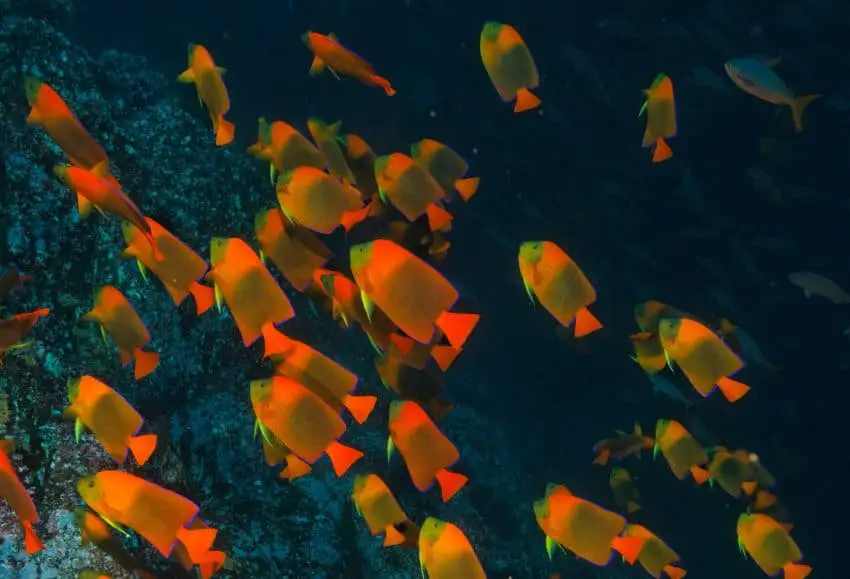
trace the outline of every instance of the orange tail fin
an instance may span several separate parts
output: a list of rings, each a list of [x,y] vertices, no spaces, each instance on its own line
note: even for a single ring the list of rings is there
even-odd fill
[[[437,398],[431,400],[428,406],[432,419],[436,422],[438,421],[454,408],[454,404]]]
[[[594,459],[593,464],[602,466],[606,465],[610,457],[610,450],[605,449]]]
[[[644,546],[644,539],[639,537],[616,537],[613,541],[611,547],[623,556],[624,559],[630,564],[634,564]]]
[[[757,488],[757,483],[754,481],[750,481],[742,483],[741,488],[747,496],[752,496],[756,492]]]
[[[669,159],[673,156],[673,152],[669,146],[663,138],[659,138],[656,142],[656,145],[653,152],[652,161],[654,163],[659,163]]]
[[[398,545],[402,544],[405,540],[405,537],[392,525],[388,525],[385,532],[386,532],[383,544],[386,547]]]
[[[221,116],[218,120],[216,135],[216,146],[223,146],[232,142],[235,136],[235,125]]]
[[[445,345],[435,345],[430,352],[431,357],[434,359],[440,369],[445,373],[454,362],[461,351],[461,349]]]
[[[41,551],[44,547],[43,543],[35,533],[32,527],[32,521],[21,521],[24,531],[24,543],[26,552],[31,555]]]
[[[630,514],[634,513],[641,509],[641,507],[637,502],[633,501],[629,501],[628,505],[627,506],[627,512]]]
[[[277,329],[271,323],[267,323],[262,327],[261,331],[264,341],[264,358],[285,353],[291,344],[291,340]]]
[[[402,356],[408,356],[411,352],[416,344],[414,340],[406,336],[394,333],[389,336],[389,342],[396,347]]]
[[[710,476],[709,472],[705,469],[698,466],[692,466],[690,471],[694,479],[697,484],[703,484],[708,481]]]
[[[536,108],[541,104],[541,100],[536,96],[527,88],[522,88],[517,92],[514,110],[515,113],[522,112]]]
[[[812,568],[810,566],[802,564],[789,562],[783,567],[785,579],[804,579],[812,572]]]
[[[360,209],[343,213],[340,222],[345,232],[349,232],[354,226],[362,222],[369,216],[372,209],[371,204],[366,204]]]
[[[135,360],[134,376],[137,381],[151,374],[158,366],[160,358],[159,354],[155,352],[150,352],[144,351],[140,348],[136,348],[133,353]]]
[[[197,313],[199,316],[211,308],[214,303],[214,289],[195,282],[189,288],[190,293],[192,294],[195,300]]]
[[[443,229],[453,218],[451,214],[445,209],[433,202],[426,210],[426,213],[431,231],[438,231]]]
[[[777,497],[771,493],[766,491],[760,491],[757,495],[753,506],[754,510],[759,511],[763,511],[769,508],[774,505],[777,501]]]
[[[363,424],[367,419],[374,408],[378,398],[374,396],[359,396],[347,395],[344,401],[344,405],[359,424]]]
[[[717,385],[724,397],[730,402],[736,402],[750,391],[750,387],[740,382],[725,377],[718,380]]]
[[[678,567],[671,565],[667,565],[662,569],[665,574],[671,579],[683,579],[687,575],[687,571]]]
[[[577,313],[575,319],[575,337],[582,337],[600,329],[603,327],[601,323],[598,319],[594,317],[586,307],[582,307]]]
[[[212,528],[189,529],[185,528],[180,528],[177,533],[177,537],[185,547],[188,554],[193,563],[204,562],[206,554],[211,549],[217,534],[217,530]]]
[[[157,445],[157,435],[153,434],[137,436],[131,437],[128,445],[137,463],[141,466],[145,464],[155,450]]]
[[[204,557],[205,561],[198,563],[200,574],[202,579],[209,579],[219,570],[224,566],[226,559],[226,553],[219,551],[209,551]]]
[[[793,121],[797,132],[801,132],[803,130],[802,123],[802,118],[803,112],[810,103],[824,96],[820,94],[811,94],[796,97],[791,103],[790,105],[792,112]]]
[[[372,79],[375,84],[383,89],[388,96],[393,96],[396,94],[396,90],[393,88],[388,80],[382,77],[375,75],[373,75]]]
[[[472,196],[476,193],[480,182],[480,178],[468,178],[455,181],[454,186],[464,201],[468,202]]]
[[[304,476],[310,473],[312,469],[310,465],[295,455],[290,453],[286,458],[287,465],[283,471],[279,475],[280,478],[284,478],[291,481],[302,476]]]
[[[464,475],[443,469],[436,474],[436,478],[439,484],[441,491],[441,495],[443,502],[447,502],[459,491],[465,486],[469,479]]]
[[[443,312],[437,320],[436,324],[446,337],[450,344],[456,348],[461,348],[464,344],[480,319],[480,315],[476,314],[457,313]]]
[[[364,453],[354,448],[346,446],[334,440],[327,449],[326,452],[331,461],[335,472],[338,477],[342,477],[352,465],[358,460],[364,456]]]

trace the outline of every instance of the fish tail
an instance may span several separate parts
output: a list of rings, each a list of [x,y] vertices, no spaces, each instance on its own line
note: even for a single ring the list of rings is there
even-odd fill
[[[701,485],[708,481],[709,477],[709,472],[705,469],[698,466],[693,466],[689,469],[694,479],[697,484]]]
[[[433,202],[426,210],[426,213],[431,231],[440,231],[453,219],[452,215],[442,207]]]
[[[145,464],[155,450],[157,445],[157,435],[153,434],[137,436],[130,437],[128,445],[137,463],[141,466]]]
[[[276,355],[285,353],[289,347],[291,340],[286,336],[274,327],[273,323],[267,323],[262,327],[261,331],[264,341],[264,359]]]
[[[514,112],[517,113],[522,112],[536,108],[541,105],[541,100],[527,88],[523,87],[517,91]]]
[[[211,549],[217,534],[217,530],[213,528],[190,529],[184,528],[180,528],[177,533],[177,538],[184,546],[189,556],[193,563],[204,562],[207,554]]]
[[[480,320],[480,315],[476,314],[443,312],[439,317],[436,322],[437,327],[442,331],[451,345],[456,348],[461,348]]]
[[[401,334],[394,333],[389,336],[389,342],[398,350],[402,357],[409,356],[416,344],[413,339],[406,336],[402,336]]]
[[[742,483],[741,488],[747,496],[752,496],[756,492],[757,488],[757,483],[754,481],[749,481]]]
[[[430,352],[431,357],[434,359],[440,369],[445,372],[453,363],[461,351],[461,349],[448,345],[435,345]]]
[[[724,377],[717,381],[717,385],[724,397],[730,402],[736,402],[750,391],[750,387],[745,384],[731,379],[727,377]]]
[[[338,477],[342,477],[352,465],[365,455],[363,452],[354,448],[346,446],[334,440],[326,450],[326,453],[331,461],[334,471]]]
[[[347,234],[355,225],[360,223],[370,216],[373,207],[369,204],[365,204],[362,208],[357,210],[344,212],[340,220],[340,223]]]
[[[385,530],[385,536],[383,544],[384,547],[394,546],[399,545],[403,543],[405,539],[404,535],[397,530],[393,525],[388,525]]]
[[[790,102],[790,106],[792,113],[793,120],[796,132],[800,132],[803,130],[802,125],[802,115],[807,106],[812,102],[824,96],[821,94],[810,94],[796,97]]]
[[[352,416],[359,424],[363,424],[371,413],[374,408],[378,398],[374,396],[357,396],[349,395],[345,397],[344,405]]]
[[[610,457],[610,450],[604,450],[594,459],[593,464],[602,466],[606,465]]]
[[[630,514],[634,513],[641,509],[641,505],[634,501],[629,501],[627,507],[627,512]]]
[[[31,521],[22,521],[21,523],[24,530],[24,543],[26,552],[31,555],[40,551],[45,547],[42,542],[36,534],[33,529]]]
[[[183,83],[195,83],[195,76],[194,71],[190,68],[188,68],[177,77],[177,81]]]
[[[458,492],[465,486],[468,481],[468,477],[459,473],[455,473],[444,469],[436,474],[436,478],[439,484],[441,492],[441,497],[443,502],[447,502]]]
[[[472,196],[476,193],[480,182],[480,178],[475,177],[473,178],[466,178],[455,181],[454,186],[464,201],[468,202]]]
[[[215,300],[213,289],[195,282],[189,288],[190,293],[192,294],[195,300],[197,313],[199,316],[211,308]]]
[[[383,89],[388,96],[392,96],[396,94],[396,90],[393,88],[388,80],[382,77],[376,75],[372,75],[372,80],[375,84]]]
[[[435,398],[429,402],[429,409],[432,417],[435,422],[439,421],[443,417],[454,408],[454,404],[451,403],[444,400]]]
[[[590,311],[585,306],[576,313],[575,322],[575,337],[582,337],[600,329],[603,327],[600,321],[592,315]]]
[[[290,453],[286,458],[286,467],[279,475],[280,478],[284,478],[290,481],[310,473],[312,469],[310,465],[295,455]]]
[[[669,579],[682,579],[687,575],[687,571],[678,567],[671,565],[667,565],[661,570],[666,574]]]
[[[226,120],[223,116],[219,116],[216,129],[216,146],[223,146],[232,142],[235,136],[235,125],[231,122]]]
[[[777,497],[771,493],[767,491],[759,491],[756,496],[753,506],[753,509],[757,511],[763,511],[769,508],[775,504],[777,500]]]
[[[637,537],[616,537],[612,542],[611,547],[623,556],[624,559],[630,564],[634,564],[644,546],[644,539]]]
[[[204,561],[198,562],[199,571],[202,579],[209,579],[220,569],[224,566],[226,559],[226,553],[222,551],[213,551],[211,550],[204,555]]]
[[[783,568],[785,579],[805,579],[812,571],[812,567],[802,564],[788,562]]]
[[[146,352],[140,348],[136,348],[133,353],[135,361],[134,376],[137,381],[151,374],[158,366],[160,359],[159,353],[154,352]]]
[[[669,146],[663,138],[659,138],[656,142],[655,148],[653,152],[652,161],[654,163],[659,163],[669,159],[673,156],[673,152]]]

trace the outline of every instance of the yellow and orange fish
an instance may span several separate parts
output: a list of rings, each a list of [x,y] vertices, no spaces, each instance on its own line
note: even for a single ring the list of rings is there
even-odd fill
[[[223,567],[226,561],[227,557],[225,552],[216,550],[210,550],[205,553],[197,561],[193,561],[187,549],[179,540],[172,551],[171,557],[179,563],[186,571],[191,572],[194,566],[197,566],[201,579],[209,579],[219,570]],[[187,526],[191,530],[199,530],[211,528],[199,518],[197,517]]]
[[[473,195],[477,192],[480,181],[478,177],[465,178],[470,165],[456,152],[448,146],[433,139],[425,138],[411,146],[411,157],[429,173],[446,193],[454,190],[465,201],[469,201]]]
[[[532,241],[521,244],[518,257],[519,267],[526,291],[533,304],[535,298],[565,327],[575,323],[575,337],[582,337],[599,329],[603,326],[586,308],[596,301],[596,291],[579,267],[560,247],[549,241]]]
[[[737,532],[739,549],[744,554],[749,554],[765,574],[772,577],[784,572],[784,579],[804,579],[812,572],[812,568],[799,562],[804,557],[796,543],[782,525],[767,515],[759,513],[742,513],[739,517],[737,523]]]
[[[744,396],[751,388],[747,385],[729,378],[744,367],[744,363],[717,335],[704,325],[694,320],[678,318],[665,318],[659,321],[659,336],[669,363],[674,362],[679,366],[692,385],[705,398],[718,388],[727,400],[735,402]]]
[[[444,191],[431,174],[411,158],[401,153],[394,153],[376,158],[374,163],[375,177],[382,200],[390,204],[397,209],[410,221],[414,221],[423,215],[427,216],[429,225],[432,231],[440,231],[452,220],[451,214],[439,203],[444,197]]]
[[[204,278],[214,283],[216,300],[220,308],[222,298],[226,303],[238,327],[245,346],[250,346],[262,335],[266,352],[274,351],[276,340],[283,336],[274,326],[294,317],[295,313],[285,294],[254,251],[240,238],[212,238],[211,243],[211,268]]]
[[[156,246],[151,246],[149,238],[128,220],[122,224],[122,233],[128,246],[123,252],[124,257],[135,258],[144,276],[144,270],[149,270],[155,274],[164,285],[175,304],[179,306],[190,294],[194,297],[197,314],[201,315],[214,304],[214,293],[212,288],[199,284],[198,280],[204,277],[208,267],[205,261],[187,245],[151,218],[146,217],[145,221],[150,229],[150,236]],[[156,259],[155,253],[160,254],[160,259]]]
[[[546,550],[551,560],[557,548],[570,551],[578,557],[599,566],[605,566],[611,561],[613,551],[619,552],[629,564],[633,564],[637,559],[644,543],[641,538],[621,536],[626,526],[626,521],[624,517],[574,495],[563,485],[548,484],[544,498],[534,502],[533,508],[538,524],[546,536]]]
[[[327,161],[319,150],[305,137],[292,126],[282,121],[275,121],[268,123],[265,118],[259,117],[258,142],[248,148],[248,153],[261,160],[269,162],[270,178],[272,185],[275,185],[276,175],[296,168],[300,166],[311,166],[322,170],[327,166]]]
[[[343,475],[364,454],[360,451],[344,445],[337,440],[347,429],[338,413],[308,388],[289,378],[282,376],[275,376],[268,379],[251,381],[250,395],[260,433],[271,432],[280,442],[308,464],[314,464],[322,455],[327,454],[338,477]]]
[[[643,91],[647,99],[640,111],[640,116],[645,112],[647,116],[647,121],[642,143],[643,147],[654,147],[652,159],[653,163],[659,163],[672,157],[673,153],[665,140],[676,136],[677,126],[673,85],[669,77],[662,73],[656,77],[651,86]]]
[[[190,44],[188,48],[188,68],[178,76],[178,81],[182,83],[195,83],[199,99],[206,107],[211,119],[214,132],[216,145],[221,146],[229,144],[235,138],[235,125],[223,118],[230,108],[230,101],[227,90],[222,79],[225,69],[216,66],[211,55],[204,46],[196,44]]]
[[[690,473],[698,484],[702,484],[709,479],[709,472],[703,467],[708,461],[708,456],[705,450],[689,432],[677,420],[659,419],[656,424],[655,443],[653,450],[654,457],[661,452],[668,463],[673,474],[681,481]]]
[[[683,579],[687,573],[684,569],[673,565],[681,560],[678,554],[659,538],[645,527],[635,524],[628,524],[623,534],[624,537],[635,537],[643,540],[643,545],[638,556],[638,561],[641,565],[653,578],[658,579],[664,574],[670,579]]]
[[[354,134],[347,134],[338,138],[341,144],[346,161],[357,181],[363,200],[368,202],[379,195],[375,176],[374,165],[377,155],[363,138]],[[376,216],[380,212],[381,204],[374,204],[371,216]]]
[[[637,512],[641,506],[637,503],[638,493],[630,474],[625,468],[619,467],[614,467],[611,471],[609,478],[609,485],[614,495],[616,504],[621,508],[626,510],[629,514]]]
[[[129,449],[139,465],[144,465],[156,448],[157,438],[156,434],[138,435],[143,423],[141,415],[117,392],[106,384],[89,375],[68,381],[68,399],[70,404],[62,413],[75,421],[74,434],[78,442],[85,428],[89,429],[112,459],[121,464],[125,462]]]
[[[436,480],[439,485],[443,502],[450,500],[469,481],[467,476],[446,470],[460,459],[459,451],[437,427],[421,406],[411,401],[393,401],[390,406],[389,423],[390,435],[387,442],[387,454],[389,459],[394,449],[398,449],[407,467],[414,485],[421,492],[427,491]]]
[[[74,522],[80,531],[81,545],[94,544],[102,551],[108,555],[119,565],[131,573],[135,573],[140,579],[157,579],[154,574],[144,569],[141,564],[121,543],[110,530],[108,524],[100,517],[86,507],[75,507],[72,512]]]
[[[126,367],[131,361],[135,361],[134,374],[135,379],[139,380],[147,376],[157,368],[160,358],[158,353],[145,351],[141,349],[151,341],[151,337],[143,322],[136,311],[124,295],[113,286],[105,285],[98,289],[95,295],[94,308],[84,315],[84,319],[99,322],[105,340],[105,333],[109,333],[119,351],[122,367]]]
[[[341,226],[347,231],[368,216],[369,207],[364,207],[359,192],[351,186],[342,183],[327,173],[310,166],[303,166],[281,174],[278,178],[276,188],[278,201],[283,212],[290,222],[319,233],[331,234],[337,227]]]
[[[451,523],[437,519],[433,517],[428,517],[423,525],[419,535],[419,550],[420,572],[423,578],[427,575],[428,579],[486,579],[485,573],[471,543],[461,529]]]
[[[261,258],[268,257],[290,284],[300,292],[304,292],[313,281],[315,272],[323,266],[331,256],[330,250],[309,230],[295,225],[285,218],[278,208],[258,212],[255,217],[255,233],[262,250]]]
[[[0,365],[3,365],[3,358],[6,352],[16,349],[26,347],[26,343],[22,342],[23,338],[30,332],[40,318],[47,316],[50,310],[46,308],[42,308],[31,312],[19,314],[6,319],[0,320]]]
[[[406,515],[384,481],[377,474],[361,474],[356,476],[353,485],[352,499],[359,514],[364,518],[370,531],[373,536],[384,533],[384,547],[390,546],[401,545],[409,547],[416,547],[418,543],[419,529]]]
[[[326,35],[309,31],[302,36],[303,41],[314,55],[310,70],[310,76],[318,75],[327,67],[336,75],[343,75],[352,77],[368,86],[377,86],[382,88],[388,96],[394,96],[396,92],[387,79],[376,75],[372,66],[358,55],[341,45],[333,33]]]
[[[633,433],[619,433],[614,437],[601,440],[594,445],[593,450],[597,455],[593,463],[599,465],[606,465],[610,457],[619,462],[632,455],[640,456],[641,451],[645,449],[652,449],[655,442],[653,438],[644,435],[640,424],[635,423]]]
[[[42,550],[44,546],[34,531],[32,525],[39,521],[32,499],[16,473],[9,457],[14,449],[14,442],[10,439],[0,439],[0,499],[4,500],[20,522],[24,531],[24,544],[27,554],[33,554]]]
[[[406,334],[420,343],[429,343],[438,329],[444,333],[450,344],[456,348],[462,347],[480,319],[477,315],[453,313],[448,311],[455,303],[459,296],[457,290],[434,268],[393,242],[379,239],[369,243],[352,246],[350,250],[350,266],[356,283],[364,297],[364,305],[368,314],[373,305],[378,307]]]
[[[483,64],[495,88],[503,102],[515,101],[514,112],[521,112],[539,107],[541,100],[530,91],[539,85],[539,74],[533,58],[526,44],[518,32],[510,25],[491,21],[484,24],[480,37],[480,52]]]
[[[314,142],[327,160],[329,172],[342,182],[353,185],[357,184],[356,178],[348,164],[339,141],[339,133],[342,122],[338,121],[330,125],[316,117],[310,117],[307,122],[308,130]]]

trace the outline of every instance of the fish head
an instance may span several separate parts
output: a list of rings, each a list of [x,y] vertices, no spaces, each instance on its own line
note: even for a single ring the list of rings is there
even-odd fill
[[[80,496],[89,506],[93,506],[103,500],[105,495],[97,473],[81,478],[77,484],[77,491]]]
[[[37,103],[39,94],[43,83],[40,79],[30,76],[24,77],[24,85],[26,97],[28,102],[31,106]]]
[[[373,242],[369,242],[352,246],[349,253],[350,261],[350,267],[353,272],[358,272],[367,266],[370,262],[373,250]]]
[[[484,24],[482,29],[481,36],[481,40],[489,42],[495,42],[498,38],[504,25],[501,23],[493,21],[489,21]]]

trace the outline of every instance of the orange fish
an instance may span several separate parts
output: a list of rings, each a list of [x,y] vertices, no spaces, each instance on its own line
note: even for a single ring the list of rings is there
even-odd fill
[[[456,191],[464,201],[468,201],[477,191],[480,182],[480,178],[464,178],[470,167],[461,156],[448,146],[433,139],[425,138],[411,146],[411,157],[431,175],[445,192]]]
[[[392,353],[404,364],[419,370],[425,369],[430,359],[434,360],[439,368],[444,372],[448,370],[463,350],[443,342],[445,337],[442,331],[438,328],[430,341],[426,345],[395,332],[389,336],[390,345],[387,350],[392,349]],[[479,316],[475,314],[456,314],[460,316],[467,316],[469,324],[477,323]]]
[[[439,485],[443,502],[450,500],[469,481],[467,476],[446,470],[460,458],[458,450],[451,442],[437,427],[421,406],[411,401],[393,401],[390,406],[389,423],[390,434],[387,444],[387,454],[389,459],[394,448],[398,449],[407,467],[412,480],[417,489],[422,492],[427,491],[436,480]]]
[[[145,270],[150,270],[160,279],[174,302],[178,307],[190,293],[195,300],[197,314],[200,315],[208,310],[214,304],[214,293],[212,288],[199,284],[198,280],[204,276],[208,268],[206,262],[188,246],[153,219],[146,217],[146,221],[156,247],[152,247],[147,237],[131,223],[126,221],[122,224],[122,232],[128,247],[122,252],[125,257],[135,258],[143,275]],[[156,251],[161,256],[158,261],[154,256]]]
[[[303,166],[282,174],[278,178],[276,189],[280,206],[289,221],[319,233],[329,234],[342,225],[346,231],[365,218],[368,214],[368,208],[364,214],[362,200],[358,191],[350,186],[346,186],[330,175],[313,167]]]
[[[410,157],[399,152],[377,158],[374,165],[375,176],[381,199],[395,207],[410,221],[414,221],[423,215],[427,215],[431,231],[439,231],[453,218],[438,202],[444,198],[444,192],[432,175]]]
[[[310,70],[310,76],[320,74],[327,66],[335,76],[340,75],[350,76],[369,86],[380,86],[389,97],[397,94],[388,80],[375,74],[371,65],[353,52],[341,45],[334,34],[325,35],[309,31],[301,38],[314,55]]]
[[[403,247],[418,257],[436,265],[440,264],[445,260],[452,245],[447,236],[450,223],[441,230],[431,231],[427,217],[424,219],[420,218],[413,222],[403,221],[388,221],[383,231],[377,234],[376,238],[388,239]],[[378,207],[385,207],[381,203]]]
[[[337,476],[341,476],[363,455],[362,451],[343,445],[337,440],[346,430],[345,424],[337,413],[317,395],[304,386],[293,380],[282,376],[277,376],[264,380],[251,381],[251,401],[261,433],[271,432],[283,444],[307,463],[313,464],[324,454],[328,455]]]
[[[413,401],[427,408],[434,420],[439,420],[455,406],[451,403],[443,400],[439,396],[445,389],[445,381],[442,375],[431,367],[420,369],[405,364],[399,357],[395,346],[391,346],[381,357],[375,359],[375,365],[383,384],[404,399]]]
[[[624,468],[618,467],[614,467],[611,472],[609,478],[609,485],[614,495],[616,504],[620,507],[627,510],[629,514],[636,512],[640,509],[640,505],[635,501],[638,497],[638,492],[628,471]]]
[[[274,326],[294,317],[295,313],[285,294],[254,251],[240,238],[212,238],[211,243],[211,268],[204,278],[215,284],[216,301],[219,306],[224,299],[238,327],[245,346],[251,346],[262,334],[266,352],[275,350],[275,340],[284,337]]]
[[[325,264],[331,256],[330,250],[309,230],[295,225],[285,218],[279,209],[270,209],[255,214],[255,231],[257,239],[262,249],[261,258],[269,258],[292,286],[300,292],[304,292],[313,280],[314,273]]]
[[[626,526],[625,518],[588,501],[575,496],[565,486],[549,484],[544,498],[534,502],[533,508],[538,524],[546,536],[546,549],[551,560],[557,547],[572,552],[578,557],[599,566],[605,566],[610,562],[613,550],[621,554],[628,563],[632,564],[636,561],[643,546],[643,540],[635,537],[620,537]]]
[[[122,527],[129,527],[148,541],[166,558],[170,555],[178,541],[184,545],[193,561],[203,561],[210,550],[217,534],[215,528],[193,529],[189,526],[197,515],[199,508],[185,497],[126,472],[114,470],[106,470],[81,478],[77,484],[77,492],[86,504],[114,528],[126,534]]]
[[[732,452],[721,446],[714,446],[712,460],[709,466],[710,484],[718,483],[722,489],[734,498],[740,498],[742,490],[747,496],[753,497],[754,504],[753,508],[758,511],[763,511],[776,502],[776,497],[767,491],[759,490],[772,488],[776,483],[775,479],[760,463],[757,455],[742,449]]]
[[[645,449],[652,449],[655,442],[652,437],[644,436],[640,424],[635,423],[633,433],[620,433],[615,437],[605,439],[601,440],[594,445],[593,450],[597,455],[593,462],[594,464],[603,465],[607,464],[609,458],[613,458],[619,462],[632,455],[640,456],[641,451]]]
[[[108,525],[97,515],[86,507],[77,507],[72,510],[74,522],[80,531],[82,547],[92,543],[109,556],[119,565],[131,573],[135,573],[141,579],[156,579],[155,575],[142,568],[141,563],[122,546],[121,541],[116,538],[110,530]]]
[[[629,524],[625,530],[623,537],[635,537],[643,540],[643,545],[638,556],[638,561],[645,570],[655,579],[659,579],[663,573],[670,579],[683,579],[687,573],[684,569],[673,565],[681,560],[679,555],[653,533],[641,525]]]
[[[643,91],[647,99],[640,112],[640,116],[646,111],[647,121],[642,147],[654,147],[652,159],[653,163],[659,163],[672,157],[673,153],[664,138],[675,137],[677,130],[675,103],[672,80],[662,73],[656,77],[650,88]]]
[[[0,320],[0,365],[3,365],[3,357],[5,353],[11,350],[25,347],[27,344],[21,341],[31,330],[40,318],[49,315],[49,309],[44,308],[28,313],[18,314],[10,318]]]
[[[300,166],[310,166],[320,169],[325,169],[327,161],[319,150],[305,137],[290,125],[282,121],[275,121],[270,124],[262,116],[259,120],[259,134],[257,143],[248,148],[248,152],[258,158],[270,162],[270,178],[273,186],[277,174],[292,170]]]
[[[803,557],[802,552],[786,530],[776,521],[767,515],[758,513],[742,513],[738,519],[737,526],[738,544],[742,554],[748,553],[765,574],[772,577],[784,571],[784,579],[805,579],[812,571],[812,567],[799,563]]]
[[[662,318],[670,318],[696,319],[695,317],[656,300],[650,300],[648,301],[639,303],[634,306],[634,315],[636,322],[639,327],[641,332],[645,332],[657,336],[659,323]]]
[[[484,570],[470,542],[463,532],[455,525],[429,516],[424,523],[419,535],[419,551],[420,571],[423,578],[427,572],[428,579],[487,579]]]
[[[448,312],[458,299],[458,292],[439,272],[425,262],[391,241],[379,239],[370,243],[352,246],[350,250],[350,264],[355,282],[364,296],[364,305],[368,314],[373,305],[378,307],[406,334],[421,343],[429,343],[437,329],[443,332],[451,345],[457,348],[461,348],[478,322],[478,315],[452,313]]]
[[[338,138],[341,144],[346,161],[352,172],[355,176],[364,201],[369,201],[378,196],[379,192],[375,177],[374,164],[377,156],[367,142],[356,134],[348,134]],[[376,216],[381,205],[376,203],[372,216]]]
[[[151,340],[149,332],[133,307],[124,295],[113,286],[105,285],[97,290],[94,300],[95,304],[93,309],[84,315],[84,319],[99,322],[104,339],[107,332],[118,348],[123,368],[135,359],[134,378],[139,380],[147,376],[155,370],[159,363],[159,354],[142,350]]]
[[[582,337],[599,329],[603,326],[586,308],[596,300],[596,291],[578,266],[560,247],[549,241],[524,242],[520,247],[518,259],[520,272],[529,297],[534,304],[534,297],[564,326],[570,326],[575,320],[575,337]]]
[[[32,526],[39,521],[35,507],[30,496],[15,472],[9,457],[14,450],[14,442],[9,439],[1,439],[0,444],[0,498],[4,499],[19,520],[24,530],[24,544],[27,554],[34,554],[43,549],[44,545],[35,533]]]
[[[206,107],[211,119],[216,139],[216,146],[228,145],[235,138],[235,125],[223,118],[230,108],[230,102],[227,90],[222,79],[225,69],[216,66],[210,54],[205,47],[195,44],[190,44],[188,48],[188,60],[189,68],[179,75],[177,80],[182,83],[195,83],[199,99]]]
[[[356,476],[353,485],[352,499],[359,514],[364,518],[370,531],[373,536],[385,533],[384,546],[390,546],[401,545],[409,547],[416,547],[418,542],[419,530],[417,526],[411,522],[398,503],[391,491],[380,477],[374,474],[361,474]]]
[[[328,125],[319,118],[312,117],[307,120],[308,129],[315,143],[326,159],[330,173],[341,181],[353,185],[357,184],[356,178],[349,167],[339,141],[339,133],[341,126],[341,121]]]
[[[75,439],[79,442],[80,436],[86,427],[90,430],[113,460],[121,464],[125,462],[129,449],[139,465],[144,465],[157,446],[157,438],[155,434],[136,436],[144,423],[141,415],[119,394],[106,384],[90,376],[68,380],[68,397],[70,404],[64,411],[64,415],[75,420]]]
[[[291,378],[310,390],[337,412],[341,412],[344,406],[359,424],[364,423],[374,408],[377,400],[376,396],[355,396],[350,393],[356,388],[358,377],[335,361],[304,343],[282,336],[273,352],[266,352],[275,364],[275,373]]]
[[[701,467],[708,462],[708,456],[704,449],[696,440],[677,420],[659,419],[656,424],[655,443],[653,450],[654,457],[661,451],[675,476],[681,481],[690,472],[697,484],[702,484],[708,480],[709,472]]]
[[[744,396],[750,389],[747,385],[729,378],[743,368],[744,363],[723,341],[706,326],[694,320],[678,318],[664,318],[659,323],[659,334],[668,362],[675,362],[682,370],[692,385],[703,397],[707,397],[717,386],[729,402],[735,402]]]
[[[539,86],[539,76],[535,62],[527,46],[515,28],[509,25],[496,22],[485,22],[480,37],[480,53],[485,68],[503,103],[516,99],[514,112],[521,112],[539,107],[541,100],[529,90]]]
[[[255,419],[254,430],[255,439],[258,433],[262,435],[261,439],[265,460],[268,466],[274,467],[279,465],[285,463],[283,470],[279,473],[279,477],[291,481],[308,474],[312,471],[311,465],[304,461],[295,454],[270,431],[263,428],[261,423]]]
[[[630,358],[638,364],[646,373],[651,375],[659,373],[667,366],[667,362],[662,345],[658,336],[649,332],[639,332],[628,337],[634,349],[634,353]]]

